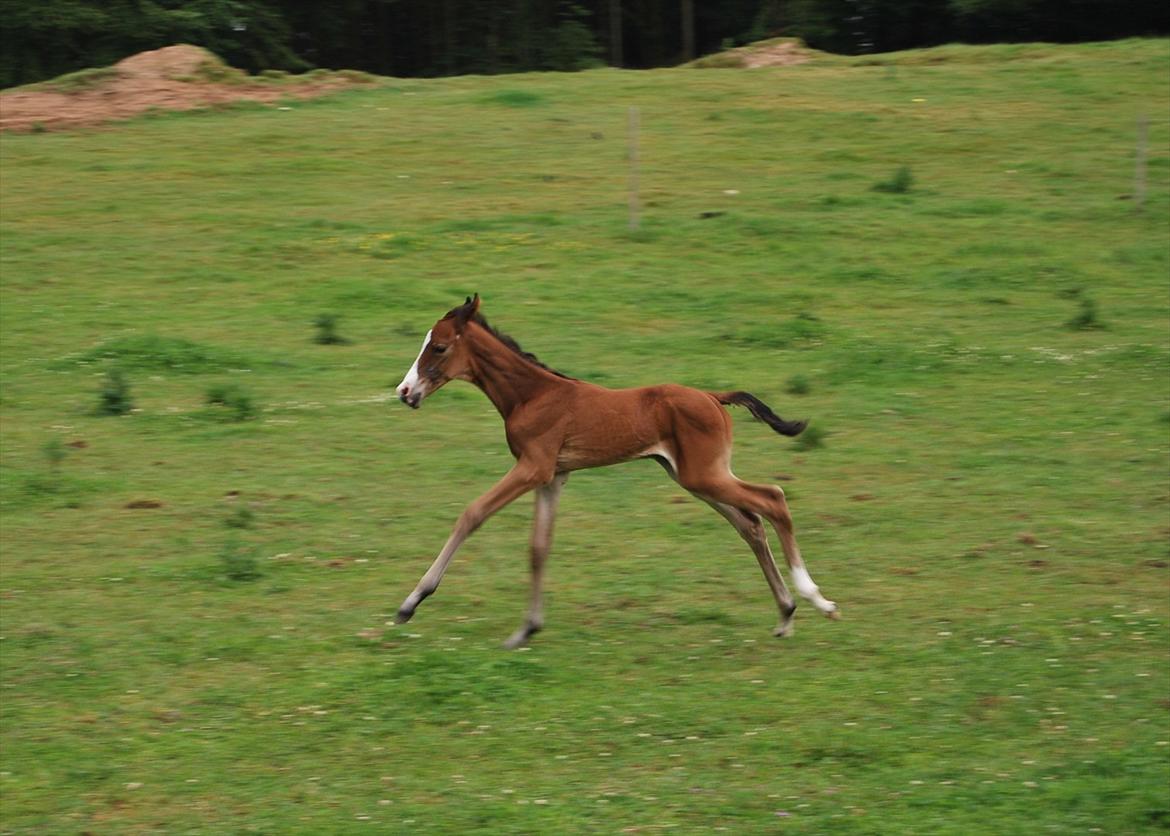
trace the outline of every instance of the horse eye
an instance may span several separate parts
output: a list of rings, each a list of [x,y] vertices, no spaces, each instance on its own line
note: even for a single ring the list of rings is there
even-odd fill
[[[433,345],[433,350],[438,354],[442,354],[447,350],[447,346]]]

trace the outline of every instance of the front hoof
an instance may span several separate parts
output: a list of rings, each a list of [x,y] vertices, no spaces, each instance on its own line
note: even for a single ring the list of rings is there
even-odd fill
[[[794,627],[792,623],[778,626],[773,631],[773,635],[778,638],[783,638],[790,637],[794,632]]]
[[[508,639],[503,642],[503,647],[509,650],[513,650],[527,645],[530,638],[542,628],[531,625],[525,625],[515,631]]]
[[[502,647],[507,650],[515,650],[528,644],[529,634],[525,631],[518,631],[503,642]]]
[[[832,608],[824,611],[824,614],[828,619],[836,621],[842,618],[840,610],[835,603],[829,602]]]
[[[414,616],[414,610],[409,610],[404,608],[398,610],[394,619],[395,624],[403,624],[408,622]]]

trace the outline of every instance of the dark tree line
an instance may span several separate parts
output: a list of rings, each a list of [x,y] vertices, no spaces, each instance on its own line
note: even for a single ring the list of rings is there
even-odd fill
[[[183,41],[207,47],[231,64],[253,71],[264,69],[353,68],[384,75],[415,76],[578,69],[605,64],[637,68],[670,65],[718,49],[778,34],[803,38],[812,47],[840,53],[877,52],[951,42],[1104,40],[1121,36],[1163,34],[1170,31],[1170,5],[1163,0],[0,0],[0,86],[28,83],[86,67],[107,65],[136,52]]]

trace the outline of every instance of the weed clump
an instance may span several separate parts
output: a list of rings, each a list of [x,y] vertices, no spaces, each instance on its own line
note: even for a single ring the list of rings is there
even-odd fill
[[[320,314],[313,320],[318,332],[314,335],[313,342],[322,345],[336,345],[349,344],[349,340],[338,333],[337,328],[339,317],[332,314]]]
[[[250,581],[262,577],[254,547],[245,546],[234,540],[229,540],[221,550],[219,556],[221,567],[226,577],[232,581]]]
[[[42,446],[42,452],[49,465],[51,471],[55,477],[59,476],[61,463],[63,463],[67,455],[67,450],[65,445],[58,436],[55,436]]]
[[[794,445],[797,450],[804,451],[809,451],[814,449],[823,448],[825,444],[826,433],[817,424],[811,424],[805,428],[795,440]]]
[[[252,359],[238,355],[215,346],[198,343],[186,339],[165,337],[154,334],[146,334],[120,338],[108,341],[81,354],[68,356],[53,364],[53,368],[67,368],[72,366],[102,363],[115,364],[121,368],[139,371],[156,371],[185,374],[198,374],[251,367],[256,364]]]
[[[1066,327],[1071,330],[1098,330],[1106,327],[1099,317],[1096,302],[1089,297],[1083,295],[1080,299],[1080,311],[1066,322]]]
[[[908,193],[912,189],[914,182],[914,177],[909,166],[903,165],[889,179],[875,184],[872,188],[873,191],[886,193],[901,194]]]
[[[208,389],[206,396],[206,403],[210,406],[221,406],[226,408],[233,421],[244,421],[255,417],[257,408],[251,395],[241,386],[234,384],[218,384]]]
[[[133,402],[129,385],[122,371],[115,368],[107,371],[99,392],[99,402],[96,412],[100,415],[112,415],[116,416],[125,415],[133,410]]]
[[[21,505],[48,502],[58,507],[78,508],[85,493],[95,489],[95,485],[67,474],[62,467],[69,454],[69,448],[75,445],[65,443],[58,437],[54,437],[43,444],[39,450],[48,469],[29,472],[16,471],[10,468],[5,470],[5,479],[0,482],[0,507],[10,508]]]
[[[229,528],[242,529],[248,529],[252,528],[255,520],[255,514],[252,509],[246,506],[240,506],[224,520],[224,525]]]
[[[785,387],[785,393],[793,395],[805,395],[809,393],[811,389],[810,381],[803,375],[794,375],[787,380]]]
[[[822,344],[828,333],[828,328],[820,318],[813,313],[801,312],[785,322],[777,323],[765,320],[749,321],[738,326],[734,331],[721,335],[722,339],[746,345],[786,349],[806,348]]]
[[[33,495],[52,495],[59,494],[63,487],[63,479],[61,471],[61,466],[67,455],[67,448],[60,438],[55,436],[43,445],[41,451],[49,467],[48,476],[34,476],[26,481],[26,492]]]

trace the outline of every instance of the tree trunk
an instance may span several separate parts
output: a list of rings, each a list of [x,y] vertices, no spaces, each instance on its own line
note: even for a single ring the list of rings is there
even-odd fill
[[[609,16],[611,65],[619,68],[623,66],[622,19],[621,0],[609,0]]]
[[[448,0],[444,5],[444,26],[446,61],[446,72],[450,75],[456,75],[459,69],[458,58],[457,33],[457,13],[455,0]]]
[[[684,62],[693,60],[695,56],[694,17],[694,0],[681,0],[681,11],[682,49]]]

